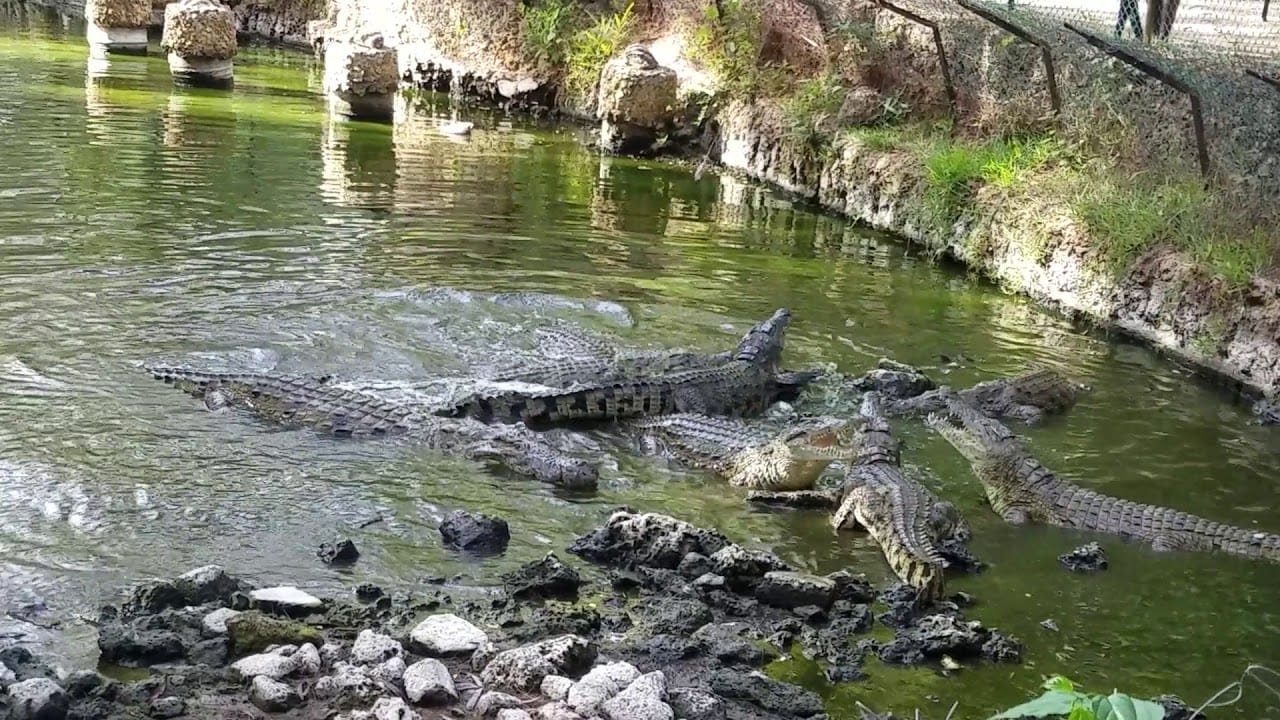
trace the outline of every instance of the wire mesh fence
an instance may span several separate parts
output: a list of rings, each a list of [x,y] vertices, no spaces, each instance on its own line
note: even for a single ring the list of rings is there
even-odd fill
[[[1047,121],[1079,134],[1104,136],[1110,127],[1133,141],[1127,151],[1149,161],[1147,168],[1178,166],[1230,187],[1250,209],[1275,208],[1280,196],[1280,8],[1270,8],[1271,0],[874,0],[876,7],[914,28],[916,51],[934,56],[933,69],[967,122],[1003,124],[1015,128]]]

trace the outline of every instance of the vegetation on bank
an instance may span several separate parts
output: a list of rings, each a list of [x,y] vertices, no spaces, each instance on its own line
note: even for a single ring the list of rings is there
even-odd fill
[[[607,61],[625,47],[636,27],[633,3],[629,0],[614,0],[595,7],[570,0],[536,0],[520,6],[522,32],[534,60],[545,67],[563,72],[564,87],[572,97],[579,100],[589,98],[596,86],[602,69]]]
[[[1274,266],[1280,241],[1275,218],[1234,206],[1232,198],[1205,184],[1195,172],[1184,167],[1154,167],[1149,158],[1135,159],[1130,151],[1134,129],[1115,122],[1080,123],[1065,128],[1042,122],[990,131],[949,122],[946,107],[912,107],[901,88],[891,88],[905,59],[900,39],[877,30],[873,24],[852,22],[837,27],[825,38],[830,56],[825,67],[796,82],[796,68],[785,68],[764,58],[762,23],[756,0],[721,0],[718,12],[713,5],[691,38],[692,56],[720,79],[726,95],[738,98],[767,98],[779,106],[785,141],[817,163],[831,158],[855,141],[874,151],[902,153],[920,167],[924,180],[923,215],[936,231],[945,231],[980,208],[974,198],[985,189],[983,213],[990,213],[993,201],[1015,214],[1059,202],[1096,250],[1093,254],[1098,270],[1121,276],[1143,255],[1159,245],[1177,249],[1228,293],[1238,291]],[[1045,261],[1051,237],[1047,229],[1024,239],[1032,256]],[[1050,218],[1023,217],[1031,227]],[[980,256],[984,247],[965,247],[966,252]],[[870,100],[851,103],[860,91]]]

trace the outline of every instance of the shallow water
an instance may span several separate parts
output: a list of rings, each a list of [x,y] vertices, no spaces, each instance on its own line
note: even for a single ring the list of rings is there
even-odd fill
[[[25,632],[72,664],[95,660],[93,629],[75,618],[133,582],[215,561],[257,583],[285,582],[324,592],[358,579],[411,588],[426,576],[458,573],[480,579],[568,544],[620,503],[714,525],[737,541],[771,547],[798,566],[819,571],[847,568],[886,578],[877,550],[859,535],[834,537],[821,514],[751,511],[737,490],[639,458],[621,454],[594,495],[579,496],[483,473],[477,466],[396,444],[343,442],[268,428],[237,415],[216,415],[138,370],[142,359],[338,375],[353,381],[405,383],[468,371],[490,359],[489,344],[528,339],[528,329],[560,317],[617,333],[633,344],[720,348],[779,305],[794,310],[786,364],[858,372],[883,355],[924,366],[958,386],[1041,362],[1062,369],[1094,388],[1069,415],[1026,433],[1045,464],[1090,487],[1251,527],[1280,531],[1274,512],[1280,466],[1280,434],[1251,424],[1248,412],[1147,350],[1077,332],[1066,321],[907,253],[900,246],[736,181],[655,163],[602,159],[580,148],[572,132],[487,113],[467,114],[478,126],[470,141],[453,141],[431,131],[450,111],[426,104],[398,127],[331,122],[325,117],[311,58],[255,49],[236,58],[237,87],[226,93],[174,89],[159,51],[91,69],[80,28],[41,14],[15,15],[8,4],[0,32],[0,415],[0,609],[54,629],[0,617],[0,632]],[[1280,567],[1217,556],[1158,554],[1102,536],[1112,569],[1095,576],[1068,575],[1054,557],[1091,537],[1054,528],[1006,526],[983,505],[981,490],[957,454],[916,422],[900,422],[908,463],[969,516],[987,572],[952,583],[979,600],[970,615],[1026,641],[1025,666],[969,666],[954,677],[868,665],[869,680],[834,689],[820,685],[805,662],[777,669],[819,684],[839,718],[854,700],[903,713],[918,705],[939,718],[958,699],[961,717],[977,717],[1034,693],[1042,675],[1061,672],[1097,691],[1175,692],[1198,704],[1254,661],[1280,668]],[[435,519],[458,505],[498,513],[512,521],[513,542],[506,556],[472,563],[441,549]],[[350,535],[364,553],[353,571],[325,567],[313,554],[320,542]],[[516,290],[553,293],[587,302],[547,310],[484,298]],[[1244,702],[1212,717],[1276,717],[1279,700],[1250,685]],[[955,369],[941,368],[940,355],[971,357]]]

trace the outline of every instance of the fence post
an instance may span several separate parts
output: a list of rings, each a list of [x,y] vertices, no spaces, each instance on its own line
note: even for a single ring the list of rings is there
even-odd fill
[[[1049,44],[1044,40],[1036,37],[1020,27],[988,10],[977,5],[970,0],[958,0],[959,4],[966,9],[1040,49],[1042,60],[1046,70],[1046,80],[1050,97],[1051,108],[1056,121],[1062,112],[1061,99],[1056,78],[1055,66]]]

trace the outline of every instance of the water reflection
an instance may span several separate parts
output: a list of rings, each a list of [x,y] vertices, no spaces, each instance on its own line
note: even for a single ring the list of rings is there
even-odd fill
[[[180,165],[188,165],[192,158],[208,156],[223,152],[232,144],[237,131],[238,117],[236,106],[231,97],[175,84],[161,113],[163,143],[169,148],[199,150],[199,155],[168,155],[171,161]]]
[[[397,165],[396,148],[390,128],[379,124],[353,121],[329,115],[322,129],[320,154],[322,163],[321,181],[319,187],[321,195],[327,202],[344,207],[374,210],[389,210],[395,205]]]

